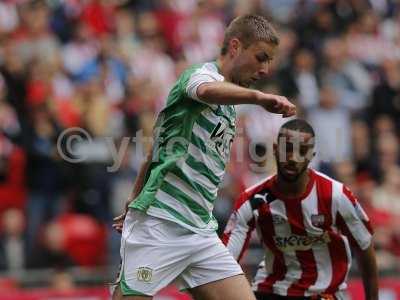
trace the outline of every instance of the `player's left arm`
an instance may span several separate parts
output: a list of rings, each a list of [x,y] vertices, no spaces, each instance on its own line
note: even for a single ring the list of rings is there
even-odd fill
[[[373,230],[368,217],[357,199],[347,187],[343,186],[342,194],[337,203],[337,211],[336,220],[337,226],[348,239],[354,251],[362,277],[365,292],[367,300],[373,300],[378,299],[378,275],[373,240]]]
[[[370,245],[366,250],[356,251],[356,257],[361,274],[365,293],[365,300],[378,300],[378,271],[376,261],[376,257],[374,247],[372,241]]]

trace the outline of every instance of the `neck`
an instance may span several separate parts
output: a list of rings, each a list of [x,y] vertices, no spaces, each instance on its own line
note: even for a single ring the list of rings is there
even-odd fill
[[[288,181],[282,176],[278,173],[277,180],[277,188],[281,194],[282,194],[288,197],[297,197],[302,195],[305,193],[310,179],[309,171],[308,169],[302,173],[295,181]]]
[[[220,55],[217,60],[217,64],[219,71],[224,77],[226,81],[231,82],[231,73],[232,67],[230,61],[228,60],[226,55]]]

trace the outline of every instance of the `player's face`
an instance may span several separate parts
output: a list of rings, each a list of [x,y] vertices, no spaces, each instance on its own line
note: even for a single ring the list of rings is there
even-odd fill
[[[277,165],[278,173],[281,177],[288,181],[294,182],[303,174],[307,171],[309,163],[314,155],[314,139],[312,135],[308,133],[305,133],[293,130],[283,129],[280,133],[277,144],[274,145],[274,151]]]
[[[232,72],[231,78],[233,83],[237,84],[244,87],[248,87],[255,82],[260,79],[264,77],[268,74],[270,64],[274,56],[277,47],[275,45],[260,41],[252,44],[248,47],[244,48],[242,44],[238,41],[237,49],[234,49],[233,63],[234,65]]]

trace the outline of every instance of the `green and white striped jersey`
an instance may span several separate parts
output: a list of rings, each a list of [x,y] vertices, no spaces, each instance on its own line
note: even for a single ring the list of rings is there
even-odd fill
[[[214,232],[218,225],[212,213],[217,194],[218,188],[224,176],[226,164],[229,160],[230,150],[235,133],[235,121],[236,115],[234,106],[228,105],[211,105],[200,101],[196,93],[198,85],[206,82],[223,81],[224,77],[219,73],[216,63],[210,62],[199,65],[195,65],[184,71],[171,90],[167,100],[167,105],[159,114],[154,131],[153,160],[147,173],[144,187],[136,199],[129,206],[143,211],[150,215],[175,222],[195,232],[207,234]]]

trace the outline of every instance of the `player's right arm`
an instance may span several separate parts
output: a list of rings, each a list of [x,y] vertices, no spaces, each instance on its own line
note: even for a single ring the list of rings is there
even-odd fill
[[[147,156],[145,160],[142,164],[140,168],[139,172],[136,178],[133,190],[126,203],[125,206],[124,212],[120,215],[114,218],[112,227],[118,231],[120,233],[122,232],[123,224],[126,214],[127,213],[129,204],[138,196],[143,188],[145,181],[146,175],[149,169],[150,165],[152,161],[152,147],[154,146],[151,146]]]
[[[232,83],[220,81],[215,81],[213,82],[209,82],[203,83],[197,87],[196,94],[200,101],[210,104],[230,105],[245,104],[252,104],[259,105],[268,111],[274,113],[281,114],[285,117],[290,117],[296,113],[296,107],[286,97],[272,94],[267,94],[260,91],[242,87]]]
[[[245,251],[248,247],[251,235],[255,227],[255,219],[253,213],[252,207],[246,191],[240,196],[235,203],[234,210],[230,217],[223,234],[222,239],[223,242],[235,259],[239,261],[242,258]]]
[[[361,251],[357,251],[356,256],[361,273],[364,288],[365,296],[365,300],[378,300],[378,294],[379,289],[378,278],[378,270],[376,261],[376,257],[374,247],[372,242],[367,249]]]

